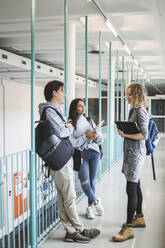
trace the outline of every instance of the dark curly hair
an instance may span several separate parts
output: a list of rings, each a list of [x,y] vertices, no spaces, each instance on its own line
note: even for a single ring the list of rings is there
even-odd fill
[[[73,100],[72,101],[70,105],[69,111],[69,115],[68,119],[71,120],[73,126],[75,127],[79,116],[77,112],[77,105],[79,101],[85,102],[84,101],[84,100],[80,98],[76,98]]]

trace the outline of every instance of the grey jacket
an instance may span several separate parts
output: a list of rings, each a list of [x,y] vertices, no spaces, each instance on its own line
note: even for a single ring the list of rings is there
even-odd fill
[[[127,180],[133,182],[138,182],[140,178],[142,170],[142,167],[144,163],[146,155],[146,151],[145,140],[136,140],[124,138],[124,155],[122,171],[124,174]],[[149,116],[147,111],[144,107],[140,107],[140,108],[133,109],[131,116],[129,117],[129,121],[131,121],[136,122],[140,131],[145,138],[146,140],[148,137],[148,132]]]
[[[73,127],[65,127],[65,123],[61,118],[52,108],[56,109],[63,117],[64,121],[66,119],[62,111],[61,112],[61,108],[57,107],[54,103],[50,102],[47,102],[39,104],[39,113],[41,117],[41,115],[45,107],[52,107],[46,109],[46,119],[50,121],[54,128],[57,142],[58,144],[61,138],[69,137],[73,147],[77,147],[80,144],[82,144],[86,142],[87,140],[86,136],[80,137],[78,139],[73,137],[72,132],[73,134]]]

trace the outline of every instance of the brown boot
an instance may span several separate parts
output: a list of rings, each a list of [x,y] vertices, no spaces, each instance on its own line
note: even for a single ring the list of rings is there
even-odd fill
[[[120,232],[116,235],[112,237],[112,240],[115,242],[120,242],[130,239],[132,239],[134,236],[132,228],[128,227],[126,223],[124,223]]]
[[[134,218],[132,223],[132,227],[135,228],[137,227],[142,228],[146,227],[146,224],[144,218],[145,217],[141,217],[135,216],[135,218]]]

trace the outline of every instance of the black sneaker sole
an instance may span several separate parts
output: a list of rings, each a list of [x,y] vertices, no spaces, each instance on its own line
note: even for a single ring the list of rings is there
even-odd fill
[[[81,234],[85,237],[87,237],[91,239],[94,239],[99,236],[101,232],[100,231],[99,229],[97,232],[98,233],[92,234],[94,235],[90,234],[92,235],[88,234]]]
[[[95,236],[91,236],[88,238],[93,239],[97,238],[97,237],[101,234],[99,234]]]
[[[90,242],[92,240],[84,241],[78,240],[68,239],[64,239],[65,242],[71,242],[84,243],[85,244]]]
[[[76,241],[78,240],[74,241],[75,242],[85,244],[90,242],[90,240],[88,241]]]

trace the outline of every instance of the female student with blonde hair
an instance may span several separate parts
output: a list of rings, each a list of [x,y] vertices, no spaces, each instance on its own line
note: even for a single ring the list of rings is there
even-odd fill
[[[136,122],[140,132],[135,134],[126,134],[120,130],[117,131],[119,135],[124,138],[124,156],[123,161],[122,172],[125,176],[127,181],[126,190],[128,198],[127,207],[127,216],[126,223],[124,223],[120,232],[116,235],[112,237],[112,240],[116,242],[120,242],[134,237],[133,231],[132,227],[144,227],[146,226],[142,210],[142,193],[140,185],[140,179],[143,165],[145,160],[146,152],[145,141],[148,136],[148,129],[149,117],[148,113],[146,109],[147,102],[146,97],[146,91],[143,85],[135,83],[128,86],[126,94],[126,99],[128,102],[128,104],[131,104],[133,108],[130,110],[128,120],[132,122]]]

